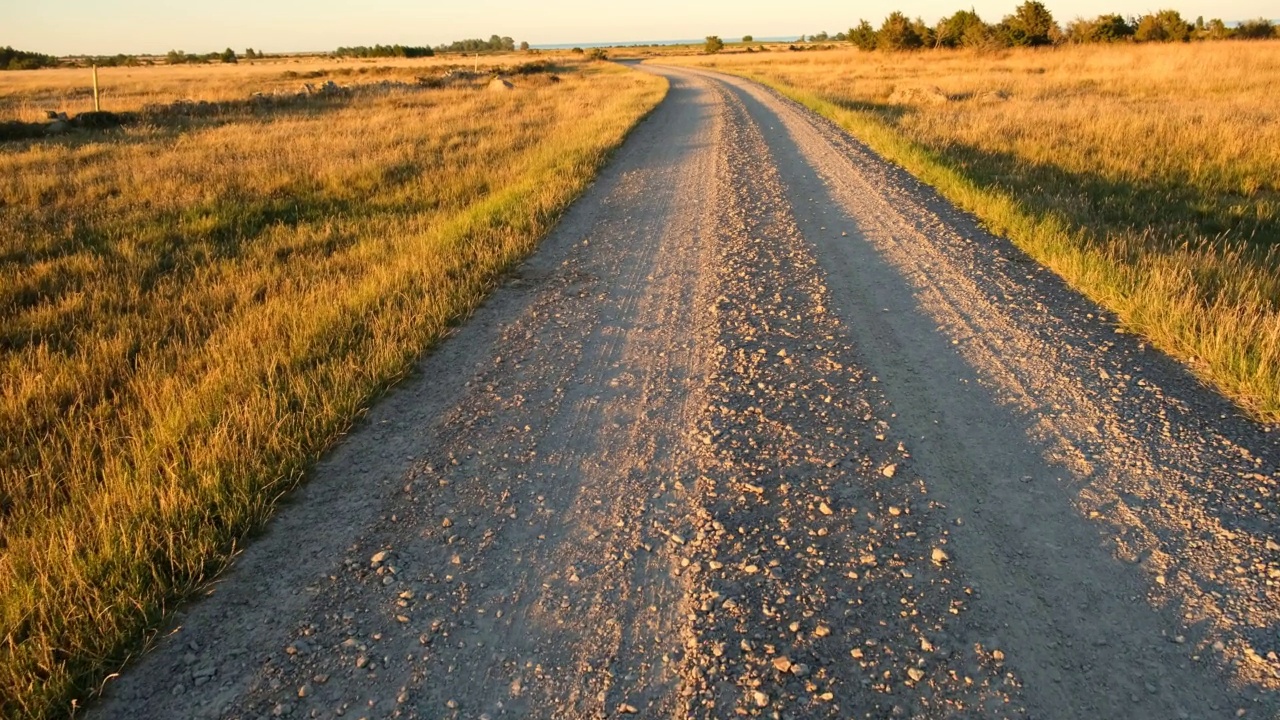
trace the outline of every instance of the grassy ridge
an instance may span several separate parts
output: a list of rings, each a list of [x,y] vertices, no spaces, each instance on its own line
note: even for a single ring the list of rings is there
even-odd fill
[[[1115,311],[1126,325],[1187,364],[1261,420],[1280,422],[1280,109],[1280,43],[1094,47],[981,55],[961,51],[891,56],[838,52],[803,57],[742,55],[676,61],[744,75],[771,86],[838,124],[978,217],[1095,300]]]
[[[410,368],[416,358],[482,299],[500,273],[531,250],[629,130],[666,92],[659,79],[607,66],[581,66],[556,84],[529,79],[513,94],[462,89],[388,94],[357,103],[276,117],[222,118],[183,129],[133,128],[115,136],[24,145],[0,150],[0,569],[0,717],[59,716],[127,655],[168,608],[223,567],[239,539],[266,520],[274,503],[374,397]]]

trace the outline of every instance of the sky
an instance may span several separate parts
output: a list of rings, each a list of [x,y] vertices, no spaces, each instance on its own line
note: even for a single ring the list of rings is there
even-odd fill
[[[601,2],[597,0],[544,0],[537,2],[505,0],[251,0],[0,0],[0,45],[53,54],[161,54],[171,49],[203,53],[230,47],[240,51],[248,47],[271,52],[331,50],[339,46],[383,44],[435,45],[469,37],[508,36],[534,45],[699,38],[712,34],[735,39],[747,34],[768,37],[843,31],[864,17],[877,25],[891,9],[932,22],[959,9],[973,8],[990,23],[1010,13],[1021,0],[892,0],[885,2],[818,0],[644,0],[640,2]],[[1276,0],[1042,0],[1060,22],[1111,12],[1135,16],[1167,7],[1179,10],[1187,19],[1220,17],[1228,22],[1277,14]]]

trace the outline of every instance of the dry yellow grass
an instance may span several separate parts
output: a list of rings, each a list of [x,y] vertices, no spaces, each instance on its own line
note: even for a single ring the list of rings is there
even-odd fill
[[[854,50],[813,53],[732,54],[663,60],[739,73],[769,83],[832,119],[1003,233],[1087,294],[1116,311],[1125,323],[1184,361],[1261,419],[1280,419],[1280,42],[1186,44],[1182,45],[1090,46],[981,55],[968,52],[862,53]]]
[[[385,80],[412,81],[416,76],[429,75],[453,66],[474,69],[475,57],[452,54],[420,59],[383,58],[371,59],[345,59],[314,57],[289,57],[239,62],[235,64],[169,65],[99,68],[103,109],[116,112],[135,111],[149,104],[165,104],[185,100],[225,101],[243,99],[251,92],[275,93],[298,92],[305,83],[319,84],[329,80],[342,84],[361,84]],[[35,71],[0,72],[0,120],[35,121],[45,119],[45,110],[65,111],[72,114],[93,110],[91,70],[84,68],[60,68]],[[489,55],[481,57],[481,71],[496,67],[512,67],[533,61],[574,62],[569,52],[550,52]]]
[[[172,605],[221,569],[238,541],[267,517],[273,504],[378,393],[483,297],[499,274],[531,249],[630,129],[665,93],[661,79],[611,66],[578,64],[565,68],[562,82],[531,78],[510,94],[458,89],[359,95],[347,102],[304,105],[257,113],[0,146],[0,596],[0,717],[44,717],[62,714],[126,657]],[[211,68],[136,69],[129,96],[141,103],[191,86],[208,88]],[[242,67],[216,71],[218,93],[245,95],[281,70]],[[62,77],[62,72],[5,73],[0,95]]]

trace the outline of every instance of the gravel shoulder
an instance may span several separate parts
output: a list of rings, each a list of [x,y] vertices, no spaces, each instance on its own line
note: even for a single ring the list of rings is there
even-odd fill
[[[755,83],[713,73],[645,65],[670,80],[672,91],[530,260],[326,459],[268,529],[143,658],[109,682],[92,718],[426,717],[908,717],[1145,718],[1280,717],[1280,549],[1275,499],[1280,443],[1273,429],[1256,425],[1018,251],[823,120]]]

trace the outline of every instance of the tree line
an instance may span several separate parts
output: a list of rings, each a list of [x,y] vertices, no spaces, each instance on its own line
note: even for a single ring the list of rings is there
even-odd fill
[[[16,50],[10,46],[0,47],[0,70],[26,70],[57,66],[59,62],[58,58],[40,53]]]
[[[455,41],[449,44],[438,45],[435,49],[439,52],[455,52],[470,53],[490,51],[513,51],[517,48],[515,41],[510,37],[501,37],[493,34],[489,40],[475,39],[467,39]],[[527,43],[522,43],[522,49],[527,49]]]
[[[1250,20],[1229,28],[1221,19],[1186,21],[1177,10],[1163,10],[1127,19],[1117,14],[1104,14],[1092,19],[1078,18],[1061,27],[1046,6],[1036,0],[1028,0],[996,24],[987,24],[974,10],[962,10],[943,18],[931,26],[919,18],[912,20],[899,11],[892,12],[877,29],[864,19],[841,38],[864,50],[909,50],[923,48],[995,48],[1119,42],[1188,42],[1194,40],[1242,39],[1263,39],[1280,37],[1280,28],[1267,19]]]
[[[374,58],[417,58],[434,56],[435,52],[431,47],[420,46],[384,45],[378,44],[371,47],[366,46],[340,47],[332,54],[337,57]]]

